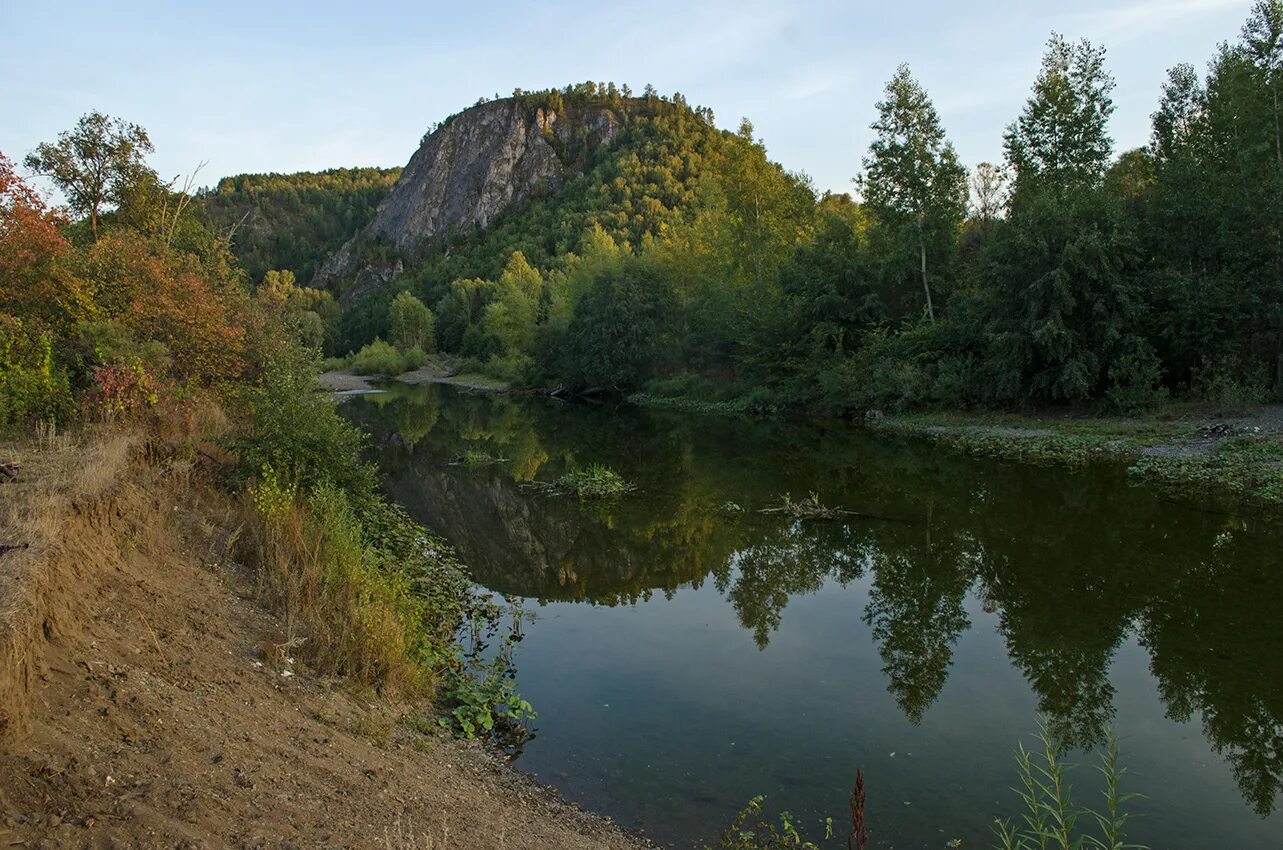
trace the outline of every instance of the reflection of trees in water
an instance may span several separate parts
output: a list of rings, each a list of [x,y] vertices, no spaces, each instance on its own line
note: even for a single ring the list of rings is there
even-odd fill
[[[972,589],[997,619],[1012,662],[1021,670],[1060,732],[1079,745],[1099,741],[1112,719],[1114,693],[1107,676],[1115,653],[1133,627],[1142,637],[1170,717],[1182,721],[1201,713],[1207,738],[1230,760],[1244,796],[1262,813],[1272,810],[1283,776],[1283,587],[1277,530],[1226,531],[1215,516],[1188,511],[1136,492],[1105,474],[1080,475],[969,461],[855,433],[621,410],[611,415],[488,397],[438,396],[415,402],[359,406],[356,417],[375,432],[396,430],[403,438],[383,453],[393,492],[414,514],[449,533],[483,583],[507,593],[605,604],[627,603],[713,578],[759,646],[766,647],[791,597],[868,575],[870,587],[864,616],[883,661],[889,689],[907,716],[917,723],[936,699],[947,679],[955,643],[969,625],[963,602]],[[617,504],[595,507],[522,493],[517,482],[596,460],[613,464],[641,489]],[[801,523],[755,513],[782,493],[819,489],[825,502],[914,522]],[[480,470],[443,467],[443,461],[479,444],[510,463]],[[746,513],[728,516],[718,509],[728,498],[745,506]]]
[[[951,664],[954,643],[971,624],[962,605],[976,573],[966,548],[926,543],[917,551],[888,552],[874,549],[870,557],[873,580],[864,616],[880,649],[889,689],[908,718],[916,725],[943,688]]]
[[[1141,627],[1141,642],[1149,649],[1151,667],[1170,718],[1186,722],[1201,713],[1204,735],[1231,764],[1242,794],[1262,817],[1273,812],[1283,780],[1283,628],[1278,549],[1271,538],[1246,533],[1242,526],[1217,533],[1198,554],[1198,566],[1175,577],[1163,594],[1154,599]]]
[[[830,576],[844,583],[859,577],[863,572],[863,559],[858,544],[845,526],[836,528],[794,520],[785,524],[777,533],[763,535],[758,541],[731,554],[717,578],[717,586],[730,600],[742,624],[752,632],[759,649],[767,646],[771,632],[779,627],[784,607],[792,596],[816,592]]]

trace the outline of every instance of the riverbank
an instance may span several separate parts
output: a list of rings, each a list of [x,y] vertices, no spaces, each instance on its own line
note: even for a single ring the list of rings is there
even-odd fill
[[[340,678],[319,676],[293,657],[291,623],[261,606],[250,572],[240,563],[234,498],[213,483],[220,452],[211,445],[190,456],[166,454],[143,434],[118,428],[0,443],[0,460],[7,472],[0,489],[0,705],[0,840],[7,846],[513,848],[640,848],[646,844],[602,818],[585,813],[481,748],[452,740],[412,709]]]
[[[478,373],[454,373],[433,362],[423,367],[400,374],[391,379],[413,386],[440,383],[475,391],[503,393],[511,391],[510,385],[498,379]],[[336,393],[380,392],[377,384],[382,376],[360,375],[350,368],[322,372],[316,379],[322,388]]]
[[[1026,414],[972,412],[870,413],[862,420],[865,426],[876,431],[926,439],[950,449],[975,456],[1073,468],[1098,463],[1125,464],[1131,476],[1164,488],[1209,495],[1228,495],[1249,504],[1273,510],[1283,507],[1283,405],[1263,405],[1243,410],[1225,410],[1198,404],[1171,404],[1149,415],[1128,417],[1054,413]],[[745,399],[713,401],[685,396],[662,396],[636,392],[626,398],[630,403],[646,407],[716,415],[747,415],[749,407]]]
[[[1283,508],[1283,405],[1267,405],[1230,413],[1195,406],[1175,406],[1151,417],[1105,417],[1036,415],[939,413],[870,415],[864,423],[875,430],[924,438],[972,455],[1039,464],[1075,467],[1104,462],[1126,464],[1130,475],[1158,486],[1211,495],[1227,494],[1248,503],[1267,508]]]

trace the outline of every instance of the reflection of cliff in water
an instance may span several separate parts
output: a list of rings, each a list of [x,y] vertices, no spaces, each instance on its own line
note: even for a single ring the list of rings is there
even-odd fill
[[[431,461],[417,459],[396,472],[388,485],[394,497],[429,527],[449,530],[449,536],[478,582],[497,592],[543,600],[571,600],[607,604],[634,601],[656,591],[671,592],[682,584],[699,582],[708,571],[701,559],[659,540],[619,532],[616,508],[583,506],[571,500],[539,496],[523,490],[519,483],[491,469],[442,468]]]
[[[1027,678],[1042,710],[1070,740],[1085,745],[1101,740],[1114,719],[1115,695],[1108,675],[1118,648],[1135,635],[1145,647],[1169,716],[1181,721],[1201,716],[1206,737],[1232,764],[1244,797],[1262,814],[1273,810],[1283,774],[1283,532],[1256,519],[1178,506],[1134,487],[1110,470],[1079,474],[962,459],[917,444],[873,439],[844,428],[835,430],[567,406],[442,394],[362,403],[352,411],[375,434],[391,493],[416,517],[452,540],[480,583],[505,594],[616,605],[712,579],[759,646],[766,647],[792,597],[818,591],[828,582],[867,581],[867,601],[852,614],[870,625],[890,691],[907,717],[916,723],[929,711],[950,675],[955,643],[970,626],[965,603],[970,594],[995,615],[1011,661]],[[572,464],[608,462],[640,487],[615,503],[587,504],[523,490],[522,481],[553,478]],[[818,489],[824,501],[876,515],[829,523],[801,523],[756,512],[786,492],[802,494]],[[482,446],[508,462],[478,469],[448,464],[468,446]]]

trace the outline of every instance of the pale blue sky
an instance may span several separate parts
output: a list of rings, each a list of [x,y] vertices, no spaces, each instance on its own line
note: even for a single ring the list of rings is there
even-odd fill
[[[200,183],[242,171],[292,171],[356,165],[403,165],[427,126],[485,96],[591,79],[676,91],[714,110],[719,126],[732,128],[747,114],[775,160],[812,175],[818,188],[847,191],[869,141],[875,101],[898,63],[907,61],[932,96],[965,163],[1001,157],[1001,132],[1019,111],[1036,72],[1044,43],[1052,30],[1105,43],[1118,85],[1112,130],[1119,149],[1144,143],[1166,68],[1182,60],[1203,67],[1219,42],[1236,37],[1251,0],[1126,0],[950,2],[712,2],[660,0],[634,4],[595,2],[239,2],[0,2],[0,29],[7,34],[0,58],[0,151],[16,160],[93,108],[145,125],[158,149],[152,162],[166,178],[208,160]]]

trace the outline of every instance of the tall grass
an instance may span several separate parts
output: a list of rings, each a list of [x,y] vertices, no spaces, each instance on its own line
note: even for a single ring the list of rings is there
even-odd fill
[[[293,485],[283,483],[269,472],[250,489],[252,509],[248,544],[253,547],[252,558],[259,566],[259,587],[270,602],[284,612],[290,638],[303,637],[299,652],[315,668],[325,673],[344,674],[359,681],[402,692],[419,691],[429,684],[430,667],[417,662],[419,654],[431,644],[431,634],[425,634],[427,614],[425,601],[413,593],[411,577],[400,569],[386,569],[377,550],[366,543],[366,533],[344,492],[331,484],[320,484],[302,493]]]
[[[1024,812],[1017,820],[1000,819],[995,822],[998,850],[1144,850],[1143,845],[1127,843],[1123,830],[1131,816],[1125,810],[1126,804],[1139,795],[1121,791],[1121,782],[1127,770],[1119,765],[1117,741],[1112,734],[1100,757],[1100,763],[1096,768],[1103,776],[1105,801],[1102,809],[1080,806],[1073,802],[1069,775],[1075,766],[1063,761],[1062,756],[1067,748],[1044,719],[1040,724],[1037,749],[1029,750],[1022,743],[1018,745],[1017,760],[1020,785],[1014,789],[1023,803]]]

